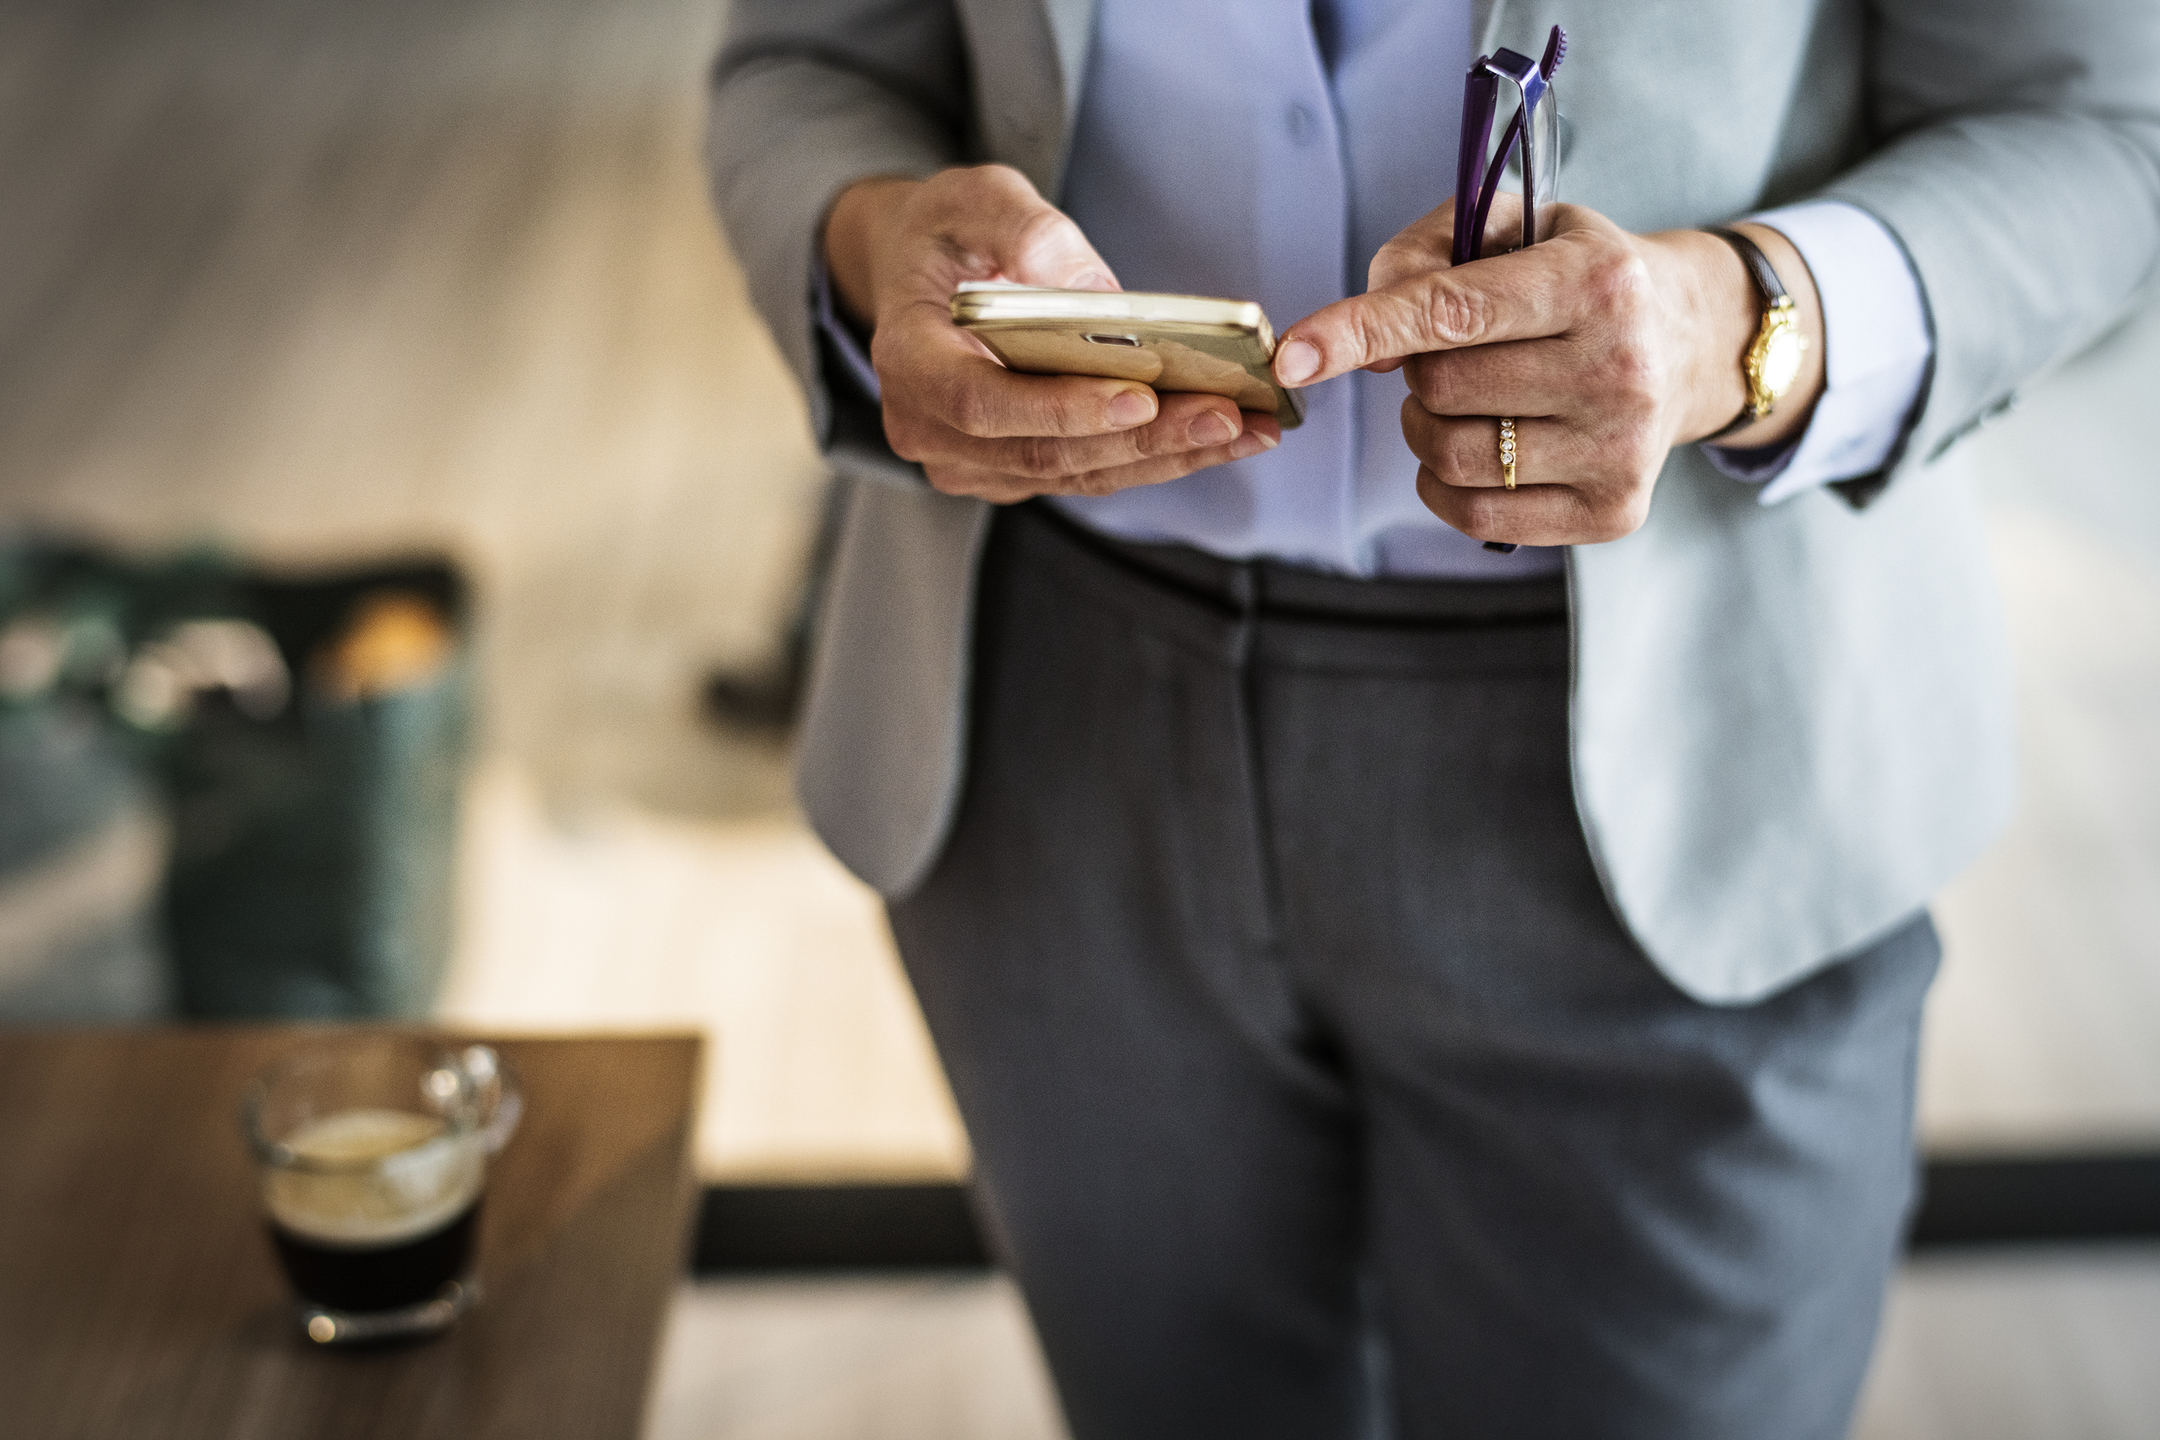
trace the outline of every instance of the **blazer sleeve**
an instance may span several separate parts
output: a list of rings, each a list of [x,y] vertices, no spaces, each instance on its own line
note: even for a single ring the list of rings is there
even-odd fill
[[[2014,401],[2017,387],[2073,355],[2113,324],[2153,281],[2160,254],[2160,4],[2096,0],[1879,0],[1870,7],[1867,90],[1877,148],[1822,192],[1874,214],[1903,246],[1925,293],[1935,341],[1933,367],[1904,438],[1881,473],[1839,486],[1855,504],[1866,504],[1903,466],[1928,464]]]
[[[829,361],[816,321],[817,248],[825,215],[838,194],[854,181],[875,176],[924,176],[963,160],[967,150],[969,88],[959,23],[949,3],[884,0],[734,0],[727,40],[713,66],[706,146],[707,167],[720,217],[747,277],[752,300],[802,387],[819,446],[882,478],[912,481],[914,474],[884,445],[878,406]]]

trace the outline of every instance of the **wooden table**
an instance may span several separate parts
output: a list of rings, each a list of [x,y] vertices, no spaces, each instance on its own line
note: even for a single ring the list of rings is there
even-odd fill
[[[683,1260],[693,1185],[688,1162],[701,1042],[690,1036],[493,1040],[522,1074],[528,1103],[520,1129],[492,1167],[478,1259],[487,1299],[445,1336],[416,1346],[371,1352],[319,1351],[297,1336],[289,1295],[263,1229],[255,1177],[239,1136],[235,1110],[246,1079],[312,1033],[292,1026],[0,1033],[0,1435],[131,1439],[337,1440],[341,1437],[575,1437],[590,1440],[638,1435],[660,1327]]]

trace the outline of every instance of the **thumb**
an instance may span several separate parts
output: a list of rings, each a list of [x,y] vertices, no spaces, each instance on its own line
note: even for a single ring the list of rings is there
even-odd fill
[[[1044,200],[1024,174],[1005,166],[985,166],[974,172],[980,178],[954,228],[954,239],[995,278],[1022,284],[1074,289],[1116,290],[1121,288],[1112,272],[1072,219]]]

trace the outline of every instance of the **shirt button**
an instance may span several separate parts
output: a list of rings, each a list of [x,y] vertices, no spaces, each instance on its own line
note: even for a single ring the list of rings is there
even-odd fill
[[[1286,126],[1292,142],[1300,146],[1308,146],[1318,138],[1319,122],[1313,111],[1302,104],[1294,103],[1288,107],[1286,114]]]

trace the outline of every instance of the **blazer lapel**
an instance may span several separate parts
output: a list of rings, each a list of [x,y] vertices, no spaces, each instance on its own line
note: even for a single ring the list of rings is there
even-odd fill
[[[1092,36],[1097,0],[1043,0],[1056,53],[1062,89],[1063,124],[1068,133],[1076,121]]]
[[[981,157],[1017,165],[1053,203],[1058,196],[1070,133],[1076,121],[1097,0],[958,0],[974,54],[977,115],[981,130]]]

